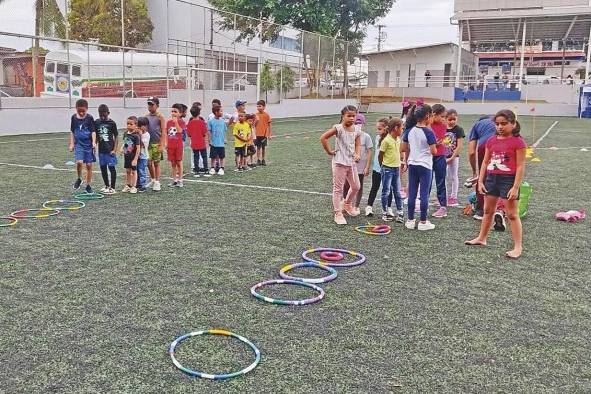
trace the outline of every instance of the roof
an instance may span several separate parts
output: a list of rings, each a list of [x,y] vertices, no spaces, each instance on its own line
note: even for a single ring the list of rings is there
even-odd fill
[[[512,59],[516,56],[514,52],[480,52],[476,51],[475,54],[481,59]],[[561,59],[563,55],[563,51],[538,51],[534,52],[525,50],[525,57],[544,58],[552,58]],[[585,53],[582,51],[573,50],[575,51],[565,51],[564,54],[565,58],[585,58]],[[518,52],[517,56],[520,56]]]
[[[409,47],[405,47],[390,49],[379,51],[375,51],[362,53],[362,56],[371,55],[383,54],[387,53],[419,49],[428,48],[438,46],[447,45],[451,45],[458,46],[458,44],[450,41],[446,41],[448,42],[441,42],[429,44],[418,45]]]

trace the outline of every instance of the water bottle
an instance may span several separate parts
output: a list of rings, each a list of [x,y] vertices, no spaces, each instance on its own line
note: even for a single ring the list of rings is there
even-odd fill
[[[532,192],[532,188],[530,184],[524,181],[523,181],[520,186],[520,190],[519,211],[519,217],[522,218],[527,215],[529,200]]]

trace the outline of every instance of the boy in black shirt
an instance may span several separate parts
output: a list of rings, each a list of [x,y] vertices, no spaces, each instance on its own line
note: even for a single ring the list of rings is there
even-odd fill
[[[127,120],[127,132],[124,139],[123,151],[124,159],[124,167],[126,170],[126,184],[122,191],[123,193],[128,192],[136,195],[137,191],[136,185],[137,181],[137,165],[140,152],[140,144],[141,142],[140,137],[137,133],[138,130],[137,125],[137,118],[134,116],[130,116]]]
[[[107,105],[102,104],[98,107],[99,119],[95,120],[95,125],[97,136],[100,168],[105,187],[101,188],[101,193],[106,194],[115,194],[117,156],[116,156],[118,141],[118,130],[115,122],[109,118],[109,109]],[[107,167],[110,173],[110,182],[109,175]]]

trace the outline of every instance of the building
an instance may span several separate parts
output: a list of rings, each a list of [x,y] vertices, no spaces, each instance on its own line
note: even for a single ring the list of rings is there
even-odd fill
[[[453,86],[455,77],[458,69],[459,48],[457,44],[449,42],[374,52],[365,53],[361,56],[368,61],[368,88],[411,87],[438,87]],[[461,75],[474,77],[477,70],[477,56],[469,51],[461,49]]]

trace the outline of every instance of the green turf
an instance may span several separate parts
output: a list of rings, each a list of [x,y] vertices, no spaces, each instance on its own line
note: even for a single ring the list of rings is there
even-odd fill
[[[556,222],[552,215],[559,210],[590,208],[591,151],[537,149],[541,163],[527,165],[526,178],[534,188],[528,217],[524,221],[525,256],[515,263],[502,257],[511,244],[509,233],[492,233],[488,248],[465,248],[462,241],[477,234],[478,223],[454,210],[447,219],[433,220],[438,229],[427,234],[403,229],[398,224],[389,237],[368,237],[332,223],[330,196],[187,182],[185,188],[133,196],[120,194],[87,204],[85,209],[42,220],[22,221],[13,228],[0,228],[0,379],[2,392],[152,392],[156,393],[217,392],[309,393],[314,392],[591,392],[591,288],[591,229],[589,220],[576,224]],[[275,123],[276,138],[269,144],[269,166],[238,175],[231,171],[217,181],[330,193],[331,185],[329,159],[318,144],[319,131],[338,121],[337,117]],[[250,296],[249,287],[260,281],[277,277],[281,265],[297,261],[303,249],[315,246],[341,247],[361,251],[369,257],[366,265],[341,271],[336,281],[321,286],[328,292],[323,302],[303,308],[268,305]],[[251,339],[263,352],[262,364],[247,375],[224,383],[190,378],[174,368],[167,353],[170,342],[183,333],[208,328],[227,328]],[[44,200],[71,196],[72,173],[0,165],[0,212],[5,215],[19,208],[39,207]],[[243,368],[253,360],[248,348],[227,338],[202,337],[189,340],[179,347],[178,359],[190,366],[214,373]],[[2,137],[0,143],[1,163],[68,168],[67,134]],[[534,136],[532,118],[520,118],[527,141],[538,138],[556,119],[559,123],[539,148],[591,146],[591,134],[588,121],[565,118],[537,118]],[[313,292],[278,288],[264,290],[268,296],[311,296]],[[465,152],[462,156],[462,180],[469,175]],[[460,122],[467,130],[476,117],[462,117]],[[351,224],[366,224],[365,217],[351,220]],[[285,138],[286,133],[314,132]],[[29,143],[27,139],[60,139]],[[368,118],[371,125],[379,116],[372,113]],[[469,191],[463,188],[460,199],[464,201]]]

